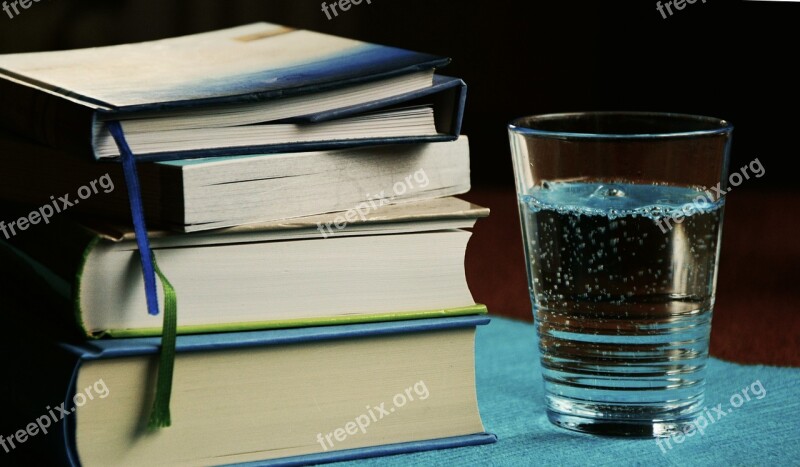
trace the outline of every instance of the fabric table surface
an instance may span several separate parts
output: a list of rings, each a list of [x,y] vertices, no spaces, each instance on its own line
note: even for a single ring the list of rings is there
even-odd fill
[[[476,371],[479,405],[486,431],[499,436],[496,444],[376,458],[337,464],[366,465],[597,465],[690,465],[694,466],[741,465],[800,465],[800,369],[763,366],[744,366],[711,358],[708,366],[706,396],[709,417],[714,419],[701,433],[695,430],[691,437],[669,438],[670,443],[657,444],[656,439],[601,437],[574,432],[553,426],[546,418],[535,331],[533,325],[493,316],[490,325],[479,327],[476,342]],[[739,396],[748,387],[749,400]]]

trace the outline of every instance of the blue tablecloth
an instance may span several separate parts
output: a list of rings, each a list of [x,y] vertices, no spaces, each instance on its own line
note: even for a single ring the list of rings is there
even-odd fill
[[[357,466],[376,465],[590,465],[800,465],[800,369],[741,365],[710,359],[706,400],[709,407],[720,405],[726,415],[711,412],[716,421],[707,427],[702,435],[697,432],[678,443],[672,438],[670,445],[657,445],[655,439],[627,439],[598,437],[561,429],[549,423],[546,417],[534,329],[532,325],[501,318],[493,318],[491,325],[479,327],[476,357],[479,404],[486,430],[499,436],[497,444],[378,458],[349,463]],[[745,387],[754,388],[762,399],[739,400],[737,396]]]

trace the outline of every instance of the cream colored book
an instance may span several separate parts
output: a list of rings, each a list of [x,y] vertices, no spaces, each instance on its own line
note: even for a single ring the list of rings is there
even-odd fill
[[[452,197],[416,203],[382,206],[360,216],[356,210],[298,219],[262,223],[211,232],[187,234],[151,231],[151,246],[159,264],[174,287],[179,301],[178,334],[235,331],[463,315],[487,312],[484,306],[475,303],[465,278],[464,259],[472,225],[489,210]],[[110,226],[55,222],[44,228],[32,228],[5,245],[4,262],[17,264],[16,284],[6,284],[11,289],[27,288],[40,297],[51,291],[54,305],[46,310],[47,320],[38,315],[33,326],[50,323],[62,329],[76,328],[83,337],[123,337],[160,335],[162,319],[141,312],[146,308],[141,274],[137,273],[138,255],[135,239],[128,229]]]
[[[495,442],[495,436],[484,432],[476,400],[474,365],[474,341],[476,326],[488,323],[487,317],[471,316],[267,331],[183,336],[178,337],[171,409],[172,427],[152,432],[146,429],[147,414],[153,398],[151,381],[155,376],[159,338],[109,339],[78,345],[60,345],[58,351],[39,345],[28,358],[37,367],[21,370],[27,385],[42,389],[26,392],[14,402],[21,421],[44,425],[50,434],[33,435],[18,450],[32,449],[37,442],[51,442],[61,447],[37,453],[42,456],[63,451],[70,465],[95,466],[141,466],[146,465],[201,466],[282,460],[296,465]],[[44,408],[59,405],[67,414],[55,411],[55,421]],[[45,466],[59,460],[42,459]]]

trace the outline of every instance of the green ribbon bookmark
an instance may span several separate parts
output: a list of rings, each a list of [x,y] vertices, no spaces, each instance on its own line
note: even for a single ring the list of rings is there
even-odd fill
[[[119,121],[108,121],[106,125],[120,152],[124,177],[126,182],[131,213],[142,269],[148,314],[155,316],[159,314],[155,275],[159,278],[163,288],[164,298],[164,313],[159,363],[154,404],[149,418],[148,427],[154,429],[171,426],[170,402],[175,359],[177,318],[177,298],[174,288],[157,265],[155,257],[150,247],[135,157],[126,140],[122,126]]]
[[[176,348],[177,318],[177,296],[174,288],[160,269],[153,252],[152,259],[156,274],[162,284],[164,295],[163,326],[155,398],[148,424],[148,428],[155,429],[171,426],[170,401],[171,397]]]

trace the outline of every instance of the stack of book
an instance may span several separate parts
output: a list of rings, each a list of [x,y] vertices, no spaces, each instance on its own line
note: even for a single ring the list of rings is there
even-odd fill
[[[465,280],[464,257],[472,225],[489,211],[451,196],[470,190],[468,141],[460,132],[466,89],[463,81],[436,74],[449,59],[264,23],[203,34],[102,48],[0,56],[0,153],[4,166],[0,179],[0,250],[5,350],[19,357],[9,364],[2,394],[19,401],[5,418],[0,445],[9,455],[40,445],[35,454],[75,465],[214,465],[256,462],[314,463],[494,442],[495,436],[484,432],[477,406],[474,376],[474,335],[476,326],[488,323],[485,307],[474,302]],[[176,354],[167,394],[157,394],[165,360],[158,357],[171,333],[161,317],[148,314],[148,297],[130,205],[136,201],[125,143],[134,157],[147,235],[162,281],[157,296],[159,310],[178,305]],[[158,430],[148,429],[149,411],[157,397],[168,397],[172,426]],[[119,122],[124,142],[109,132]]]

